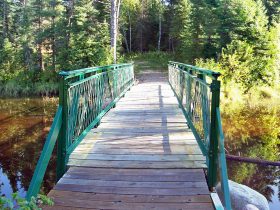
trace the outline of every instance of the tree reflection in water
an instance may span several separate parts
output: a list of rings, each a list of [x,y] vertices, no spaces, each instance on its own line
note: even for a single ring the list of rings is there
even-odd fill
[[[11,197],[11,192],[19,191],[21,195],[24,195],[26,190],[27,190],[30,182],[38,159],[40,154],[56,108],[57,100],[46,100],[36,98],[38,99],[0,99],[0,158],[1,180],[0,193],[8,197]],[[55,179],[55,155],[53,155],[47,170],[42,187],[42,191],[46,193],[50,190],[54,183]]]
[[[272,107],[264,106],[250,107],[242,106],[234,109],[225,109],[223,113],[223,125],[227,152],[233,155],[237,155],[245,157],[260,158],[266,160],[279,161],[280,157],[280,111],[279,106]],[[275,209],[271,206],[280,206],[280,171],[279,167],[266,166],[232,161],[228,161],[229,178],[234,181],[244,184],[256,190],[261,193],[270,201],[271,209]]]

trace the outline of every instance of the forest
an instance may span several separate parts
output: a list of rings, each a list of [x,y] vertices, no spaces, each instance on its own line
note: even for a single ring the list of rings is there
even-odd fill
[[[58,86],[58,78],[57,73],[61,70],[70,70],[93,66],[125,62],[136,56],[151,52],[149,58],[157,60],[161,57],[165,67],[170,59],[219,71],[223,74],[222,79],[226,87],[236,86],[243,93],[247,93],[256,87],[263,87],[261,94],[271,94],[270,87],[279,89],[280,49],[280,2],[276,0],[81,0],[77,1],[73,0],[0,0],[0,96],[42,95],[57,94]],[[116,56],[111,43],[115,38]],[[113,6],[116,6],[116,13],[112,15]]]
[[[280,0],[0,0],[0,134],[1,152],[0,174],[6,174],[11,187],[11,192],[19,192],[20,196],[24,197],[39,155],[52,121],[58,102],[59,72],[118,63],[134,62],[136,74],[146,69],[167,72],[168,61],[176,61],[220,72],[221,87],[221,109],[226,153],[242,157],[259,158],[264,160],[279,161],[280,153]],[[261,192],[277,210],[280,203],[280,168],[228,161],[229,178],[239,183],[243,183]],[[55,182],[55,157],[53,155],[43,187],[43,193],[48,193]],[[20,179],[22,187],[18,187]],[[5,185],[0,182],[0,187]]]

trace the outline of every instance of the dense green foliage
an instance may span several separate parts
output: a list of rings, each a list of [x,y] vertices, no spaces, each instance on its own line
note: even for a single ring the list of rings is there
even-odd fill
[[[102,9],[98,9],[96,4],[91,0],[80,0],[76,2],[72,1],[50,0],[13,1],[9,0],[0,0],[0,72],[0,94],[5,95],[9,95],[46,94],[52,94],[57,92],[57,76],[56,72],[60,70],[68,70],[111,63],[110,50],[110,40],[108,18],[103,16],[104,12]]]
[[[211,68],[222,72],[225,84],[230,83],[234,83],[241,87],[243,92],[247,92],[252,88],[259,85],[266,85],[273,86],[279,84],[280,42],[280,32],[279,17],[280,5],[278,1],[268,0],[178,0],[161,1],[153,0],[131,0],[127,0],[123,2],[126,4],[124,17],[127,17],[127,12],[131,13],[130,22],[124,19],[124,32],[125,41],[123,47],[132,39],[131,44],[128,49],[132,51],[149,51],[157,49],[157,39],[161,38],[161,50],[168,51],[176,54],[176,59],[183,62],[201,65],[207,68]],[[162,31],[160,34],[158,16],[162,13],[163,15]],[[133,26],[128,27],[127,23]]]
[[[259,85],[279,86],[280,50],[280,3],[276,0],[122,0],[118,25],[119,34],[118,39],[118,54],[133,53],[141,53],[149,51],[168,52],[174,56],[175,60],[200,65],[223,72],[223,80],[225,84],[236,84],[244,93]],[[60,70],[67,70],[112,63],[112,52],[110,46],[110,4],[112,0],[99,1],[95,0],[40,0],[22,1],[0,0],[0,63],[0,95],[21,95],[33,93],[42,94],[57,93],[57,79],[56,72]]]

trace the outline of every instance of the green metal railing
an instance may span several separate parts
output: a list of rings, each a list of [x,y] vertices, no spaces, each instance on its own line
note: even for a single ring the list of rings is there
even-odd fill
[[[229,194],[227,171],[224,147],[224,141],[219,108],[220,100],[220,82],[218,79],[220,73],[177,62],[169,62],[168,68],[169,74],[169,82],[176,96],[186,118],[189,126],[191,128],[204,156],[206,156],[207,166],[207,178],[209,188],[213,190],[217,183],[218,175],[218,169],[220,172],[221,183],[224,195],[225,206],[227,210],[231,210]]]
[[[57,181],[66,172],[68,159],[70,154],[92,128],[99,125],[101,119],[116,103],[134,83],[134,68],[132,63],[128,64],[119,64],[99,67],[95,67],[72,71],[65,72],[63,71],[59,73],[60,77],[59,106],[42,152],[38,162],[28,190],[26,198],[30,200],[32,196],[36,197],[39,191],[48,164],[56,142],[57,140]]]

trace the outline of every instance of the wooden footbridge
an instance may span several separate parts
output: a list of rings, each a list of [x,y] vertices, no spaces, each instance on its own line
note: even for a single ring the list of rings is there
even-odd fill
[[[134,77],[133,64],[125,64],[91,68],[67,72],[61,72],[60,104],[30,185],[27,195],[27,199],[37,195],[52,152],[56,142],[58,147],[57,172],[58,182],[48,195],[53,199],[55,204],[44,209],[123,209],[127,210],[170,209],[231,209],[221,123],[219,108],[220,83],[218,79],[219,74],[211,71],[180,63],[170,62],[168,76],[161,72],[145,71]],[[215,192],[218,171],[222,186],[223,194],[223,204]]]

